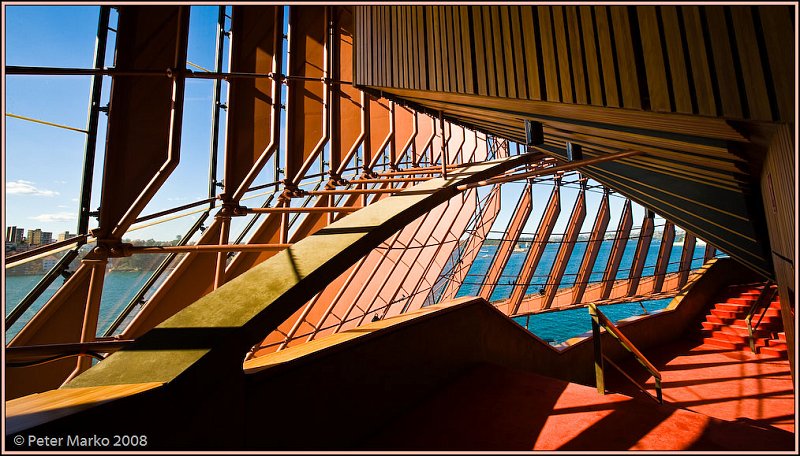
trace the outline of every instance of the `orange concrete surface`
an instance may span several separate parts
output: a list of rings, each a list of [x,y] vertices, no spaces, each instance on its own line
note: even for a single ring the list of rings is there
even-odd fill
[[[773,356],[753,354],[749,349],[732,350],[686,340],[646,355],[662,374],[662,389],[664,401],[676,406],[728,421],[744,422],[759,426],[772,426],[791,432],[795,430],[795,399],[788,360]],[[633,394],[634,387],[622,377],[612,376],[607,383],[607,389]],[[624,370],[643,381],[642,368],[633,362],[625,363]],[[645,387],[651,394],[655,394],[654,383],[651,377],[646,379]]]
[[[660,405],[649,399],[633,398],[617,394],[599,395],[594,388],[484,363],[472,369],[430,398],[386,426],[364,444],[363,448],[387,450],[465,450],[478,451],[501,450],[559,450],[570,451],[595,450],[790,450],[795,446],[792,433],[774,429],[763,429],[746,424],[729,422],[680,409],[668,404]]]

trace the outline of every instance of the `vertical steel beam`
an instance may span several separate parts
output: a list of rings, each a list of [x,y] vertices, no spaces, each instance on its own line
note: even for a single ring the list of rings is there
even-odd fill
[[[221,101],[222,83],[222,79],[215,79],[212,95],[212,114],[209,169],[208,194],[209,198],[215,198],[217,189],[217,170],[219,145],[220,117],[222,105]],[[226,34],[225,28],[226,12],[226,6],[218,6],[218,13],[215,53],[215,62],[214,71],[219,72],[223,71],[224,42]],[[215,199],[210,202],[210,208],[215,208]]]
[[[391,139],[388,146],[389,148],[389,160],[388,160],[390,169],[394,170],[396,168],[395,164],[397,160],[397,149],[395,137],[397,124],[396,107],[395,103],[392,101],[389,102],[390,114],[390,131],[392,132]]]
[[[394,105],[394,127],[395,133],[393,139],[393,145],[396,155],[392,163],[392,169],[398,168],[403,161],[409,158],[408,162],[413,162],[413,152],[411,146],[414,142],[417,133],[416,128],[416,113],[400,105]]]
[[[478,144],[476,148],[475,155],[473,160],[476,162],[484,161],[488,159],[489,155],[489,151],[487,141],[487,136],[483,133],[479,133],[475,132],[476,142]]]
[[[224,162],[224,188],[221,198],[228,203],[237,203],[277,148],[280,129],[280,81],[263,78],[235,78],[229,83],[226,144]],[[187,253],[122,333],[126,337],[135,338],[214,289],[214,282],[221,283],[231,279],[230,273],[220,280],[217,263],[226,262],[227,254],[215,255]],[[283,8],[272,6],[237,6],[232,7],[230,65],[231,71],[240,72],[280,73],[282,66],[282,52],[275,52],[283,47]],[[198,240],[198,244],[218,244],[222,238],[224,221],[216,217]],[[255,257],[259,255],[241,253],[234,259]],[[262,225],[271,226],[269,221],[278,216],[270,214]],[[258,33],[247,33],[243,31],[256,29]],[[269,98],[263,97],[262,93],[271,93]],[[270,256],[275,252],[261,252]]]
[[[658,256],[653,274],[654,278],[653,288],[653,292],[659,292],[662,290],[672,250],[674,238],[675,238],[675,228],[673,223],[666,219],[663,231]]]
[[[225,272],[228,256],[227,252],[219,252],[217,255],[216,265],[213,289],[216,289],[225,284]],[[230,231],[231,219],[230,215],[223,215],[218,217],[221,226],[220,228],[219,245],[226,245],[228,242]]]
[[[189,18],[189,6],[119,6],[118,12],[116,68],[121,71],[130,70],[146,70],[163,71],[167,68],[173,69],[171,77],[159,78],[153,77],[119,76],[113,78],[109,114],[106,157],[104,162],[103,183],[99,216],[99,226],[95,233],[98,239],[119,240],[179,163],[184,91]]]
[[[580,303],[590,280],[598,254],[602,245],[609,222],[610,218],[610,213],[609,196],[608,191],[604,191],[603,197],[601,201],[589,241],[573,288],[572,299],[572,304]]]
[[[367,108],[367,95],[349,84],[334,84],[332,98],[336,102],[337,110],[333,105],[331,110],[333,120],[332,129],[331,158],[331,169],[335,171],[335,179],[343,174],[352,157],[357,151],[368,131],[368,124],[364,121],[368,115]],[[332,73],[337,80],[353,81],[353,58],[354,20],[351,8],[334,8],[334,24],[336,36],[333,41]]]
[[[608,299],[614,285],[619,267],[628,241],[633,223],[631,201],[626,199],[616,232],[615,238],[608,259],[603,278],[601,294],[600,300]]]
[[[365,156],[365,172],[371,172],[381,159],[384,151],[391,141],[393,135],[390,110],[389,101],[383,98],[377,99],[369,97],[369,122],[368,135],[370,148],[369,151],[369,157]]]
[[[507,301],[507,305],[505,311],[508,315],[512,315],[518,312],[520,305],[546,247],[560,213],[560,178],[557,177],[554,182],[553,189],[530,249],[528,251],[519,274],[515,282],[511,295]]]
[[[105,273],[107,264],[107,259],[103,258],[101,259],[93,259],[83,260],[83,263],[88,265],[91,271],[90,273],[89,286],[85,307],[79,342],[90,342],[95,340],[96,336],[99,313]],[[92,366],[92,360],[87,357],[78,357],[75,368],[72,372],[63,382],[66,383],[79,374]]]
[[[274,156],[277,168],[281,131],[282,84],[278,78],[269,79],[263,78],[236,78],[230,84],[227,144],[225,159],[225,191],[223,201],[237,204],[268,161]],[[241,72],[272,73],[279,76],[283,70],[283,42],[284,6],[233,6],[232,16],[231,70]],[[284,214],[269,214],[251,236],[250,243],[281,242],[280,224]],[[229,281],[254,264],[273,255],[275,251],[265,252],[240,252],[226,268],[224,281]],[[316,35],[324,34],[324,26]],[[286,205],[282,199],[277,205]],[[270,93],[270,97],[264,97],[263,93]],[[316,88],[320,88],[322,84],[317,82]],[[291,119],[287,117],[287,125]]]
[[[531,212],[532,208],[532,201],[531,188],[530,184],[526,184],[522,190],[513,215],[503,235],[504,237],[499,243],[489,269],[478,292],[479,296],[489,301],[497,285],[501,275],[509,260],[513,249],[517,242]]]
[[[311,165],[327,139],[326,118],[327,86],[320,80],[326,77],[327,54],[326,50],[327,36],[326,6],[295,6],[289,8],[289,55],[287,63],[287,98],[286,102],[287,122],[287,140],[285,154],[285,173],[287,185],[296,185]],[[318,80],[303,79],[313,78]]]
[[[566,234],[561,244],[547,282],[546,289],[546,293],[542,305],[542,309],[548,309],[551,307],[569,261],[586,215],[586,200],[584,182],[579,193],[573,208]]]
[[[414,147],[415,151],[414,160],[412,166],[417,167],[422,163],[427,151],[431,145],[435,136],[435,130],[433,126],[432,118],[424,114],[417,114],[416,121],[417,135],[414,142]]]
[[[449,164],[448,155],[448,139],[446,136],[445,128],[445,124],[442,111],[439,111],[439,127],[441,134],[441,153],[442,173],[442,177],[446,179],[447,177],[447,165]]]
[[[688,281],[689,273],[691,270],[696,244],[696,240],[695,236],[688,232],[685,232],[684,242],[681,255],[679,273],[678,288],[682,288]]]
[[[430,166],[434,166],[437,161],[437,156],[435,155],[438,149],[439,149],[437,141],[440,141],[440,136],[436,134],[437,127],[436,126],[436,118],[430,117],[432,140],[428,149],[428,158]]]
[[[500,186],[493,186],[490,194],[481,209],[481,218],[471,234],[459,258],[458,263],[449,279],[449,283],[442,296],[442,301],[454,299],[465,279],[469,270],[487,237],[489,231],[494,223],[499,212],[501,203],[500,192]]]
[[[88,226],[90,215],[91,194],[96,153],[97,133],[101,105],[103,75],[93,75],[90,89],[91,93],[87,124],[87,134],[85,143],[81,190],[79,199],[80,203],[77,235],[88,234]],[[94,68],[99,69],[105,67],[105,63],[110,13],[110,6],[100,6],[94,60]]]
[[[172,70],[170,78],[115,76],[112,83],[107,140],[97,238],[103,241],[120,240],[127,229],[177,165],[179,155],[184,88],[183,70],[186,66],[189,16],[189,6],[120,6],[117,33],[116,67],[120,70]],[[94,257],[86,259],[72,276],[17,335],[8,346],[80,342],[83,336],[94,338],[97,322],[103,279],[88,262],[107,260],[102,247]],[[20,387],[6,397],[11,399],[16,394],[42,391],[60,385],[75,368],[75,361],[69,359],[18,370],[7,378]],[[88,192],[82,192],[84,197],[89,198]]]
[[[463,148],[465,140],[464,134],[466,130],[462,127],[448,123],[449,131],[449,137],[448,146],[450,161],[449,159],[449,164],[464,163]]]
[[[281,96],[281,83],[278,79],[254,78],[235,78],[229,84],[226,144],[224,167],[224,191],[221,196],[224,202],[238,202],[269,160],[278,149],[280,136]],[[283,6],[237,6],[232,7],[230,65],[231,71],[281,74],[283,67]]]
[[[639,238],[633,261],[630,269],[628,285],[627,296],[632,296],[636,295],[641,277],[642,271],[648,255],[654,229],[654,212],[647,210],[642,224]]]
[[[478,141],[477,132],[469,129],[469,135],[465,130],[464,136],[465,140],[464,149],[465,156],[464,163],[478,161],[476,157],[478,153]]]

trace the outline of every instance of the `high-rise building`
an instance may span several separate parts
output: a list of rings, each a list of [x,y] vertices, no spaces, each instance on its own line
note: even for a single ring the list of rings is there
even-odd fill
[[[62,233],[59,233],[57,237],[57,241],[62,241],[73,238],[77,236],[77,234],[72,234],[68,231],[66,231]]]
[[[28,230],[28,234],[27,239],[29,245],[41,245],[48,244],[52,242],[52,232],[45,232],[38,228],[32,230]]]
[[[22,242],[24,237],[24,228],[19,228],[15,226],[8,226],[6,232],[6,237],[5,241],[8,243],[18,244]]]

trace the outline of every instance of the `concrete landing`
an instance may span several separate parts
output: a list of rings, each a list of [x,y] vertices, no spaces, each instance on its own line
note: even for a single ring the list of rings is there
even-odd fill
[[[762,429],[745,424],[729,422],[681,409],[669,404],[660,405],[651,400],[634,398],[618,394],[598,395],[594,388],[484,363],[468,371],[464,375],[383,428],[364,443],[363,449],[398,450],[461,451],[563,450],[567,451],[678,450],[755,451],[790,450],[795,447],[792,433],[774,429]]]
[[[671,344],[660,350],[645,354],[662,374],[662,389],[664,401],[676,406],[728,421],[743,422],[762,427],[774,427],[791,432],[795,432],[795,399],[788,360],[775,356],[753,354],[749,349],[733,350],[686,340]],[[634,361],[626,363],[624,369],[654,394],[654,382]],[[618,375],[607,380],[607,388],[633,395],[637,393],[634,387]]]

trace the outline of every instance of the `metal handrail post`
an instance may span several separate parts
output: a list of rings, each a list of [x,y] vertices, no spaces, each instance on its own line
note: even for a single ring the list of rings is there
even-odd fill
[[[755,346],[754,327],[758,327],[762,321],[768,307],[763,305],[772,300],[778,289],[772,289],[772,282],[768,280],[765,284],[756,302],[752,304],[745,318],[745,322],[748,330],[748,334],[749,346],[752,352],[758,354],[758,350]],[[760,307],[764,307],[760,316],[756,324],[752,325],[752,318]]]
[[[588,307],[589,312],[592,317],[593,330],[593,334],[595,338],[595,367],[597,376],[597,357],[599,353],[601,364],[602,362],[602,352],[599,327],[601,325],[627,350],[632,353],[639,363],[654,377],[657,396],[659,403],[663,403],[661,388],[661,374],[633,344],[594,304],[589,304]],[[600,366],[600,375],[602,376],[602,364]],[[602,382],[602,377],[598,380]],[[623,372],[624,375],[628,376]]]
[[[603,395],[605,394],[604,373],[604,369],[601,334],[599,318],[595,307],[590,305],[589,310],[592,320],[592,327],[594,351],[594,362],[596,382],[596,386],[599,394]]]

